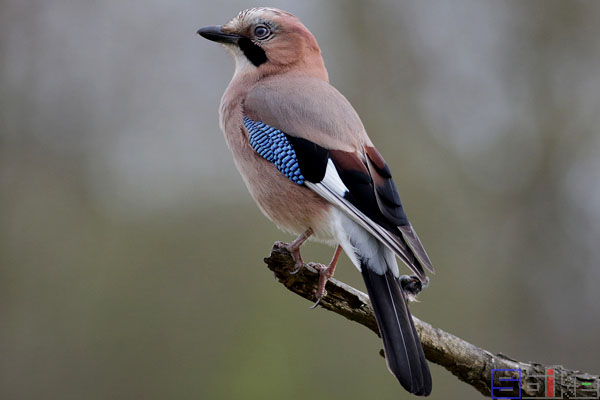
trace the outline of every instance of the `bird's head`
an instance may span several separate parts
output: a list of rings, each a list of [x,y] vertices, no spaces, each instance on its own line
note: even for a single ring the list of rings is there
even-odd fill
[[[297,17],[288,12],[273,8],[260,7],[242,11],[230,21],[221,26],[211,26],[199,29],[197,33],[206,39],[220,43],[227,47],[233,53],[236,63],[236,75],[252,74],[258,76],[266,76],[290,71],[313,76],[327,80],[327,74],[316,39]]]

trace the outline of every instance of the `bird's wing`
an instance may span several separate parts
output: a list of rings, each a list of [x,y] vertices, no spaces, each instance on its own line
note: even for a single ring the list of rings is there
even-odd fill
[[[410,268],[421,278],[425,278],[423,267],[433,271],[432,264],[420,241],[405,214],[389,168],[368,137],[358,116],[347,100],[336,90],[326,82],[305,78],[281,79],[258,85],[248,95],[243,104],[245,125],[251,144],[259,154],[276,164],[279,170],[297,183],[305,185],[342,210],[388,247]]]

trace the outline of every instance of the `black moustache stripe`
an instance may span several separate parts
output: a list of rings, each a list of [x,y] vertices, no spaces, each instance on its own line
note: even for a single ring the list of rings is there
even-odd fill
[[[267,58],[265,51],[260,47],[253,43],[250,39],[246,38],[242,38],[238,40],[238,45],[244,54],[251,63],[257,67],[266,62]]]

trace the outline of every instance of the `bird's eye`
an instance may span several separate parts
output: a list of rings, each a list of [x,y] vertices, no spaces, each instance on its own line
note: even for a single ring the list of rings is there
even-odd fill
[[[260,25],[256,27],[254,31],[254,34],[257,39],[263,39],[267,37],[270,33],[270,32],[269,28],[263,25]]]

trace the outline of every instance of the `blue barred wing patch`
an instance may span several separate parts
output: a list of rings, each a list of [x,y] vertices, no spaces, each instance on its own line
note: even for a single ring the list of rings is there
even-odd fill
[[[249,140],[250,144],[258,154],[276,166],[278,170],[295,183],[302,185],[305,179],[300,170],[296,153],[284,133],[279,130],[261,122],[252,120],[244,116],[244,125],[249,133]]]

